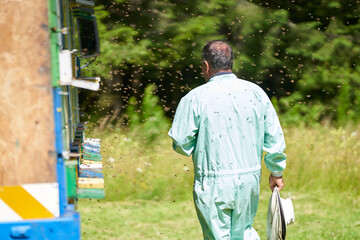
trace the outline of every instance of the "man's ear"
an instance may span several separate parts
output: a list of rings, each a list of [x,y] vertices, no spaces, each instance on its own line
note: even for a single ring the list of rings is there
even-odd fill
[[[208,73],[210,72],[210,65],[209,64],[205,59],[204,64],[205,68],[205,72]]]

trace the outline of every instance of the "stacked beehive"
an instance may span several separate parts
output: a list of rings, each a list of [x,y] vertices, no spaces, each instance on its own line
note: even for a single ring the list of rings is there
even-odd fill
[[[92,138],[86,138],[84,130],[85,129],[84,125],[80,123],[76,131],[74,140],[74,144],[78,146],[73,149],[79,153],[78,156],[79,161],[78,167],[77,186],[77,190],[76,194],[77,198],[104,198],[105,193],[104,188],[104,179],[102,171],[102,157],[100,153],[100,139]]]

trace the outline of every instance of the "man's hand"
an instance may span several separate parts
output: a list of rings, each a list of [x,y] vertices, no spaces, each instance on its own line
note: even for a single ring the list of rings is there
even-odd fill
[[[276,177],[272,175],[270,175],[269,180],[269,184],[272,191],[273,191],[275,186],[277,186],[277,187],[279,191],[284,187],[284,182],[282,176],[280,177]]]

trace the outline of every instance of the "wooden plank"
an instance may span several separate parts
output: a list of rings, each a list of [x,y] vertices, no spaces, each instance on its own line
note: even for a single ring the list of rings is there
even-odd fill
[[[92,148],[85,146],[83,146],[82,149],[82,153],[86,154],[87,153],[100,154],[100,148]]]
[[[82,159],[97,161],[101,161],[102,160],[102,156],[99,154],[95,153],[91,153],[84,150],[84,153],[82,155]]]
[[[98,164],[103,162],[100,161],[88,160],[84,159],[79,162],[82,164]]]
[[[95,172],[97,172],[101,173],[102,171],[102,164],[100,163],[96,164],[80,164],[79,167],[80,170],[87,170]]]
[[[77,189],[77,198],[83,198],[100,199],[104,199],[105,197],[105,190],[103,189],[92,189],[85,188],[81,189]]]
[[[0,74],[0,185],[16,185],[28,183],[56,182],[56,156],[54,146],[54,116],[50,64],[50,53],[48,19],[47,1],[42,0],[22,1],[2,0],[0,10]]]
[[[91,153],[91,151],[95,151],[99,153],[100,151],[100,146],[88,144],[84,143],[85,144],[82,144],[83,149],[89,150]]]
[[[87,170],[81,170],[80,168],[79,173],[79,177],[84,178],[104,178],[103,173],[95,172]]]
[[[100,188],[104,188],[104,179],[102,178],[78,178],[78,188],[94,188],[98,189]]]

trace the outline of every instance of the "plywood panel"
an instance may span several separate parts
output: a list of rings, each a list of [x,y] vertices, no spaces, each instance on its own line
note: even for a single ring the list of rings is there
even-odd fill
[[[15,185],[27,183],[56,182],[56,164],[54,144],[54,131],[53,102],[51,82],[47,1],[41,0],[22,1],[16,0],[0,0],[0,131],[0,186],[7,185]]]

